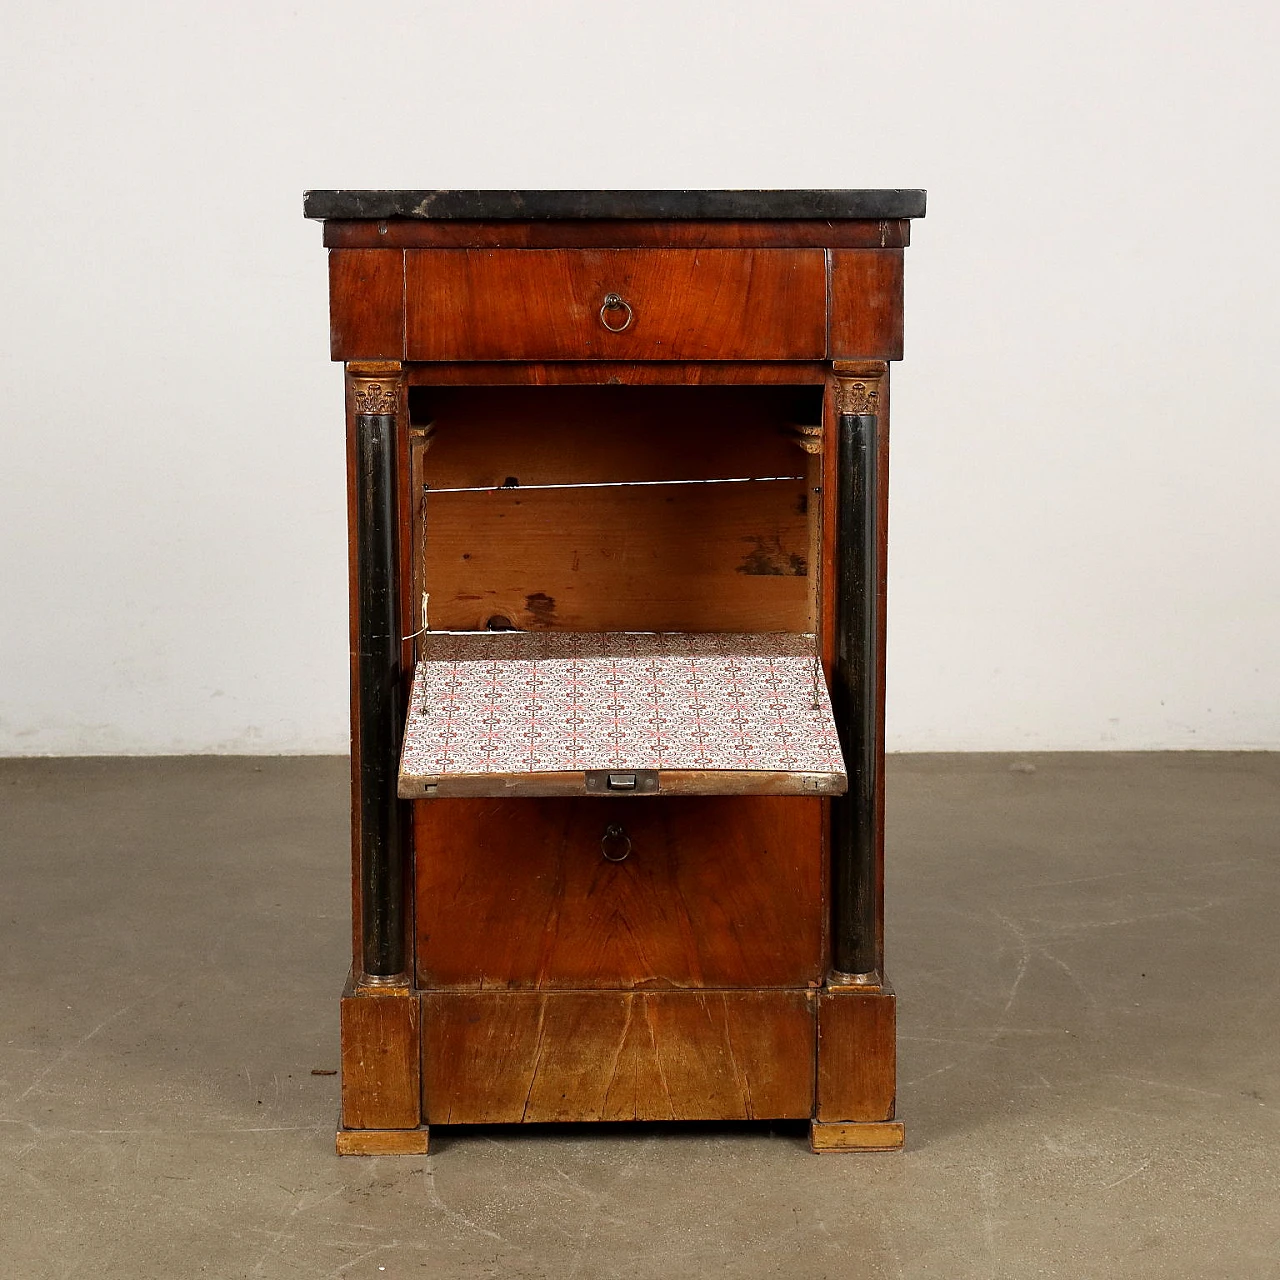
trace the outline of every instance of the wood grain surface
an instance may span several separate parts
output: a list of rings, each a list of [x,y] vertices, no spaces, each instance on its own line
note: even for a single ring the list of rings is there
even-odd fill
[[[433,629],[482,630],[491,627],[584,631],[759,632],[805,632],[808,620],[806,496],[803,481],[743,485],[597,489],[587,494],[573,489],[506,489],[476,494],[430,495],[425,553]]]
[[[350,1130],[369,1129],[415,1129],[420,1123],[418,1100],[420,1081],[420,1000],[406,989],[378,992],[352,989],[349,984],[340,1002],[342,1127]]]
[[[493,221],[365,220],[324,222],[324,242],[327,247],[400,248],[700,248],[837,247],[900,248],[910,243],[910,221],[901,219],[700,221],[686,220],[646,221],[639,220]]]
[[[903,254],[901,250],[852,250],[831,250],[829,353],[832,358],[900,360],[903,354]]]
[[[382,250],[331,250],[329,257],[331,356],[332,360],[400,360],[404,348],[404,254],[399,252]]]
[[[891,989],[863,991],[847,990],[824,992],[819,1001],[818,1028],[818,1083],[817,1118],[824,1121],[883,1121],[893,1119],[895,1112],[896,1072],[896,999]]]
[[[810,1127],[810,1147],[816,1153],[897,1151],[903,1149],[905,1138],[905,1126],[899,1121],[856,1123],[828,1122],[814,1121]]]
[[[465,800],[434,800],[415,803],[418,980],[421,987],[597,988],[754,986],[800,987],[821,981],[825,963],[824,852],[821,800],[815,797],[744,796]],[[608,862],[601,851],[607,826],[619,824],[631,841],[631,853],[623,862]]]
[[[567,360],[543,362],[464,361],[421,363],[406,366],[406,378],[412,386],[563,386],[584,385],[617,386],[710,386],[823,385],[831,366],[820,361],[783,361],[757,362],[725,361],[702,362],[674,361]]]
[[[336,1150],[339,1155],[380,1156],[393,1155],[427,1155],[429,1147],[429,1132],[425,1125],[414,1129],[396,1130],[352,1130],[339,1127],[336,1136]]]
[[[545,994],[505,992],[433,993],[423,996],[423,1114],[431,1124],[659,1120],[741,1120],[809,1117],[813,1099],[813,996],[804,992],[718,992],[697,993],[566,992]]]
[[[410,394],[413,419],[433,424],[432,444],[425,460],[425,478],[432,488],[501,485],[514,478],[520,485],[717,478],[726,476],[803,475],[806,456],[786,432],[791,423],[821,420],[821,396],[816,388],[717,386],[417,388]]]
[[[544,360],[571,359],[774,360],[820,358],[826,351],[826,269],[822,249],[704,250],[438,250],[406,250],[406,350],[410,360]],[[633,321],[623,332],[608,332],[598,313],[610,293],[621,295],[633,308]]]

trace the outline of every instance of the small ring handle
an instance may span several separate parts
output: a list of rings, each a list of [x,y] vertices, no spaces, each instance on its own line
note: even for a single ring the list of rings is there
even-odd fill
[[[621,333],[630,327],[634,318],[634,313],[630,304],[617,293],[608,293],[605,298],[599,313],[600,321],[607,330],[613,333]],[[620,325],[616,326],[610,323],[605,313],[622,309],[626,313],[624,322]]]
[[[632,843],[630,838],[622,827],[616,824],[610,824],[606,829],[601,841],[601,851],[604,858],[608,861],[618,863],[624,861],[630,854],[632,850]],[[622,841],[623,848],[621,853],[616,855],[610,853],[610,844]]]

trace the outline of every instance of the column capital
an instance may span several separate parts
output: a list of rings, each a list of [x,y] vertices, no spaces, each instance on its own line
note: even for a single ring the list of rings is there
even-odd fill
[[[399,362],[351,362],[346,367],[347,378],[351,388],[354,411],[357,415],[373,414],[380,415],[396,415],[399,409],[400,390],[403,377],[403,367]]]
[[[876,414],[878,410],[879,388],[880,380],[887,374],[887,363],[879,361],[837,361],[833,363],[834,391],[837,413],[841,415],[855,415]]]

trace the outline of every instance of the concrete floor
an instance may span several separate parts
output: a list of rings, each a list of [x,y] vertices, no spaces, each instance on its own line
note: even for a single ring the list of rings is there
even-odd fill
[[[339,1159],[332,1153],[338,1079],[309,1073],[337,1065],[336,1000],[347,962],[345,760],[2,761],[0,765],[0,957],[0,1275],[6,1280],[220,1277],[580,1277],[1033,1277],[1272,1278],[1280,1276],[1280,757],[1263,755],[897,757],[889,768],[890,969],[901,999],[900,1113],[909,1127],[904,1155],[812,1157],[796,1126],[451,1131],[423,1158]]]

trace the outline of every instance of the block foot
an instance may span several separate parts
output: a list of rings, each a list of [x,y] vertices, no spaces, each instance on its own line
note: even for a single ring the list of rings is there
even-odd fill
[[[903,1148],[905,1137],[905,1127],[902,1121],[890,1120],[877,1122],[828,1122],[812,1121],[810,1131],[810,1144],[812,1152],[895,1151]]]
[[[428,1126],[423,1125],[416,1129],[398,1130],[356,1130],[339,1127],[336,1134],[336,1150],[339,1155],[381,1156],[386,1155],[425,1155],[428,1151]]]

